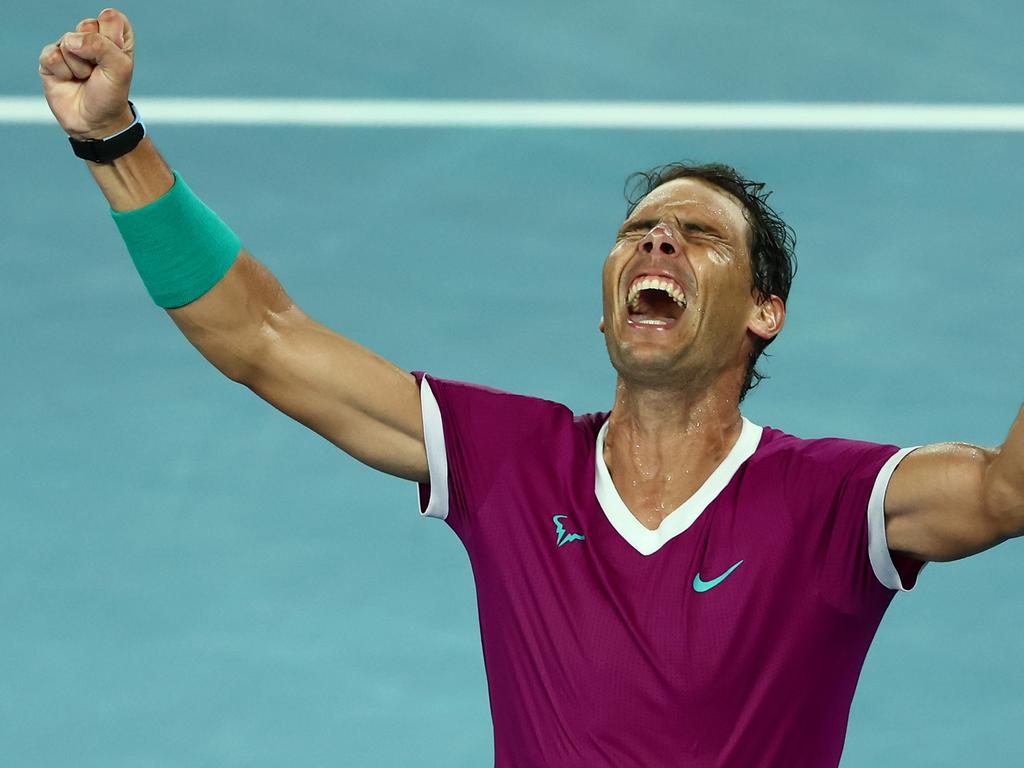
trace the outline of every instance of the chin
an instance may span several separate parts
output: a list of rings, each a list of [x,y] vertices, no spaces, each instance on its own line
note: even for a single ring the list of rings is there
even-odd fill
[[[610,339],[606,339],[611,363],[622,379],[648,384],[663,384],[668,380],[672,380],[678,377],[679,354],[677,350],[671,350],[651,344],[620,344],[614,347]]]

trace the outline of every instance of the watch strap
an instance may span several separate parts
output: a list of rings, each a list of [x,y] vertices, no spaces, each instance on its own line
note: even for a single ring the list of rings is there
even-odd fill
[[[77,139],[68,137],[75,156],[96,163],[109,163],[134,149],[146,135],[146,128],[133,103],[129,100],[128,104],[135,120],[122,131],[102,139]]]

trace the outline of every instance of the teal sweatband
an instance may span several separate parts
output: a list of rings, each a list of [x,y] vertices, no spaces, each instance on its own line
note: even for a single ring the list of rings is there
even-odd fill
[[[110,211],[136,267],[153,301],[161,308],[174,308],[188,304],[206,293],[224,276],[235,260],[241,247],[241,240],[223,221],[194,194],[180,177],[174,172],[174,183],[167,193],[142,208],[123,212]]]

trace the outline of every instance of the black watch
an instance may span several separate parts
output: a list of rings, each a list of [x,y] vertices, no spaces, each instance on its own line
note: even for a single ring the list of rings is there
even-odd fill
[[[69,137],[69,141],[76,156],[97,163],[109,163],[133,150],[146,135],[145,125],[135,108],[133,102],[128,102],[134,118],[133,123],[123,130],[109,137],[102,139],[86,139],[82,140]]]

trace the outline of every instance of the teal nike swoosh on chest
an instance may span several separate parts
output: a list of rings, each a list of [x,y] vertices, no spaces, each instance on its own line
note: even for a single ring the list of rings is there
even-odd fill
[[[709,581],[702,580],[699,573],[695,577],[693,583],[693,589],[697,592],[705,592],[717,586],[723,581],[737,568],[745,561],[740,560],[729,568],[725,573]]]

